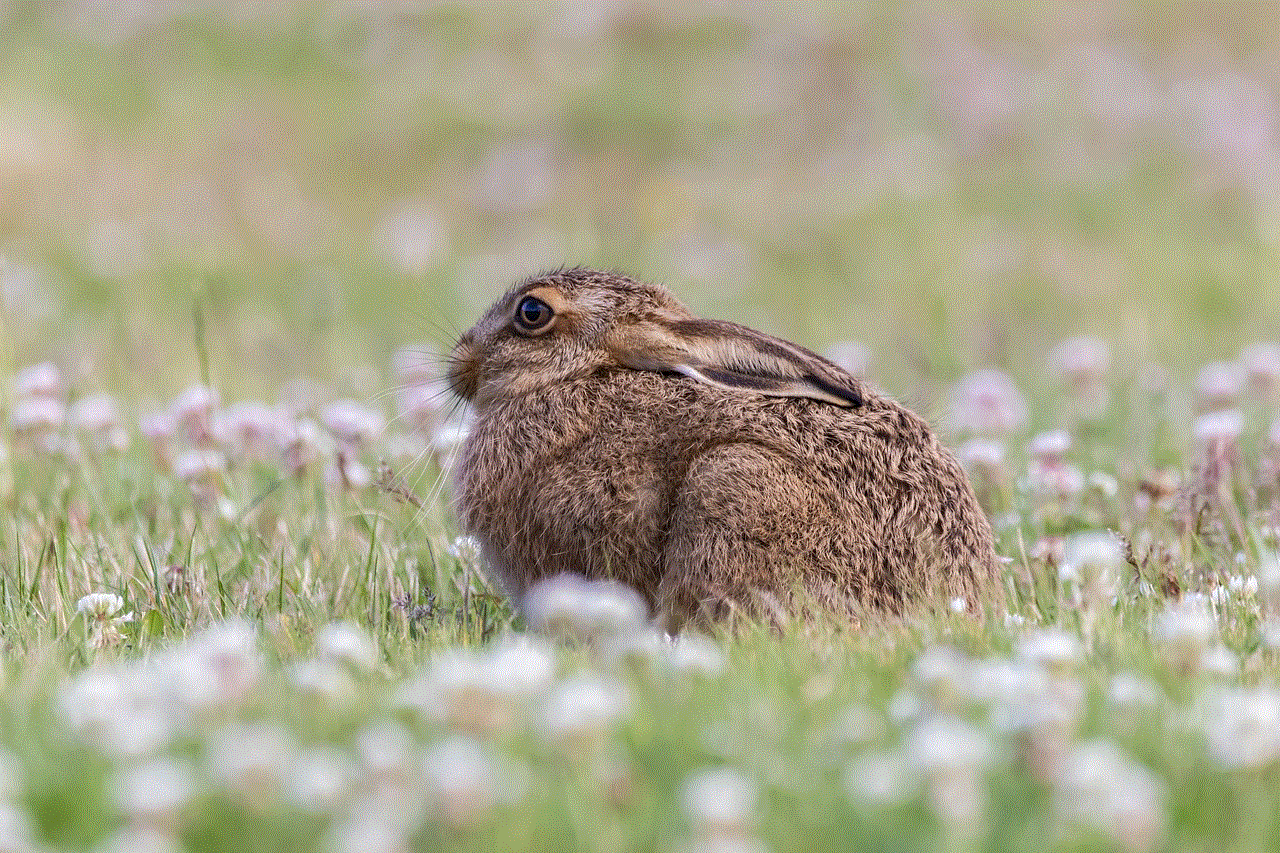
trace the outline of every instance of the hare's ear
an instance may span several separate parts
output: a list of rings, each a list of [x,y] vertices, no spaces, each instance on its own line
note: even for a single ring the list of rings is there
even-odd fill
[[[694,380],[728,389],[749,391],[770,396],[803,397],[847,407],[858,407],[864,403],[864,393],[857,380],[836,365],[804,348],[733,323],[712,320],[684,319],[680,320],[652,320],[620,326],[609,335],[608,348],[621,365],[634,369],[682,374]]]

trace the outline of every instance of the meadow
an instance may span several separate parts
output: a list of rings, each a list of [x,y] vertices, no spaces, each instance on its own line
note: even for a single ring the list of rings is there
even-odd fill
[[[723,4],[209,4],[53,2],[0,6],[0,851],[157,851],[660,850],[664,851],[971,850],[1254,851],[1280,848],[1280,81],[1273,7],[1259,5]],[[745,323],[827,353],[928,417],[965,464],[996,530],[1004,567],[1002,603],[956,600],[899,618],[736,626],[667,638],[625,588],[558,580],[519,614],[497,590],[449,510],[448,469],[467,420],[440,385],[441,354],[511,280],[566,262],[616,268],[669,285],[699,313]]]

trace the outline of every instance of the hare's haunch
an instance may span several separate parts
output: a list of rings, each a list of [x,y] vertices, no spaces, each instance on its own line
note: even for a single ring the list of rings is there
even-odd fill
[[[836,365],[796,345],[732,323],[696,318],[666,289],[611,273],[572,268],[525,280],[502,297],[455,346],[449,378],[453,389],[474,406],[474,421],[456,470],[457,507],[462,525],[481,541],[485,558],[513,594],[520,595],[535,581],[563,572],[624,581],[639,590],[673,625],[738,607],[757,612],[809,603],[845,613],[868,607],[895,610],[923,596],[972,596],[997,587],[991,530],[960,467],[919,416],[869,389]]]

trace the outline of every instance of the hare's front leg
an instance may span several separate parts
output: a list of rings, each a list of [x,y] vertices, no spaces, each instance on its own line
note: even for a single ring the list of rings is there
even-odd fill
[[[795,544],[805,537],[799,533],[813,522],[812,487],[806,488],[789,461],[757,445],[737,444],[718,447],[695,460],[676,494],[663,555],[663,572],[658,591],[658,607],[671,631],[690,621],[706,622],[724,617],[732,608],[743,608],[755,615],[765,616],[801,582],[802,568]]]

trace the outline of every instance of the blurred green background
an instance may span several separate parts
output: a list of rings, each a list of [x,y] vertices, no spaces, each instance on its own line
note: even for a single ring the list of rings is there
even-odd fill
[[[873,378],[898,395],[925,405],[966,369],[997,365],[1035,386],[1054,341],[1086,332],[1111,342],[1121,372],[1159,361],[1181,375],[1280,329],[1277,242],[1280,237],[1280,34],[1273,5],[894,3],[882,4],[599,3],[531,4],[0,3],[0,252],[3,256],[0,368],[53,358],[86,390],[109,389],[132,399],[163,398],[199,378],[192,310],[203,312],[212,380],[230,397],[267,396],[301,375],[368,398],[389,386],[388,356],[403,343],[449,339],[513,279],[562,262],[603,265],[669,284],[700,313],[738,320],[819,348],[847,338],[870,345]]]

